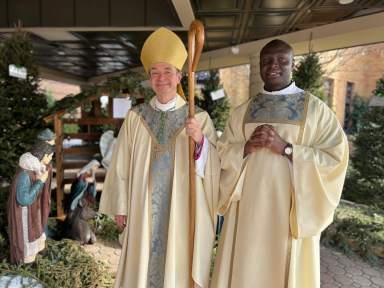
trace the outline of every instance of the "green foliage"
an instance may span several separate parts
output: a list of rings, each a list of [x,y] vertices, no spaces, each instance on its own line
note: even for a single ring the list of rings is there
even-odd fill
[[[321,243],[325,245],[336,247],[347,253],[353,252],[358,254],[364,259],[372,263],[377,264],[384,263],[384,210],[376,209],[362,205],[357,205],[352,203],[342,202],[336,211],[334,221],[322,234]]]
[[[47,90],[43,93],[46,95],[48,108],[50,108],[54,106],[56,100],[55,99],[52,92],[53,91]]]
[[[8,245],[9,247],[7,229],[8,224],[7,217],[7,203],[9,192],[9,186],[5,186],[7,187],[1,187],[0,190],[0,260],[5,258],[8,257]]]
[[[47,248],[37,256],[36,261],[31,264],[26,264],[17,266],[9,264],[5,259],[0,264],[0,276],[7,275],[22,275],[36,279],[46,287],[59,287],[63,288],[84,287],[112,287],[113,280],[110,273],[102,262],[96,261],[89,255],[74,241],[65,239],[60,241],[47,240]]]
[[[373,92],[373,94],[380,97],[384,97],[384,78],[382,78],[377,81],[376,88]]]
[[[381,107],[372,107],[366,111],[359,127],[357,124],[357,132],[353,145],[355,149],[352,156],[349,170],[346,179],[344,187],[343,197],[348,200],[369,205],[373,205],[384,209],[384,123],[384,109]],[[376,91],[384,91],[383,81],[378,81]],[[362,107],[367,104],[363,104]]]
[[[377,206],[384,209],[384,120],[384,109],[381,107],[375,107],[367,108],[365,102],[360,105],[354,104],[354,111],[356,115],[366,110],[365,115],[353,118],[354,119],[363,118],[357,122],[356,126],[357,134],[353,142],[354,150],[351,159],[350,167],[345,181],[343,196],[346,199],[359,203]],[[376,90],[383,90],[382,83],[379,80]]]
[[[7,247],[9,246],[8,241],[8,240],[3,233],[0,233],[0,259],[4,259],[8,256],[4,253],[6,253],[6,251],[8,251]]]
[[[196,105],[206,111],[210,116],[213,122],[215,128],[219,131],[224,131],[227,121],[229,117],[230,110],[230,106],[227,97],[222,98],[214,101],[211,97],[210,93],[223,88],[220,81],[218,70],[212,70],[208,71],[200,72],[196,75],[198,85],[199,84],[203,85],[201,100],[196,96],[195,101]],[[188,98],[188,93],[187,80],[185,76],[182,83],[184,92]]]
[[[0,121],[0,179],[9,181],[14,173],[17,165],[19,156],[27,150],[33,143],[36,139],[37,133],[44,128],[42,117],[46,112],[47,106],[47,100],[45,95],[38,90],[38,69],[36,64],[32,45],[28,38],[27,34],[19,32],[14,34],[0,45]],[[27,68],[27,80],[10,77],[8,73],[8,68],[10,64]]]
[[[91,221],[90,220],[90,224],[97,237],[102,239],[108,242],[114,242],[118,241],[119,231],[115,222],[114,220],[107,216],[108,215],[98,213],[97,218]]]
[[[372,206],[373,207],[378,207],[384,210],[384,204],[383,200],[384,194],[384,183],[382,180],[374,181],[369,181],[363,178],[357,170],[353,168],[353,162],[349,166],[349,172],[346,178],[343,190],[343,199]]]
[[[293,79],[298,87],[307,91],[318,97],[325,102],[326,98],[325,93],[323,90],[323,77],[324,73],[321,66],[318,54],[311,52],[306,55],[303,58],[293,70]]]
[[[78,132],[80,128],[78,124],[64,124],[63,131],[66,134],[76,133]]]
[[[353,98],[352,108],[351,119],[352,124],[351,127],[348,132],[352,134],[356,133],[360,131],[361,131],[363,123],[363,118],[368,109],[368,101],[361,97],[357,95]]]
[[[38,254],[35,262],[31,264],[13,265],[9,263],[9,242],[6,230],[7,223],[6,212],[6,205],[9,187],[4,187],[0,189],[0,276],[9,275],[20,275],[30,277],[36,279],[46,287],[60,287],[64,288],[83,287],[112,287],[113,280],[110,273],[103,263],[95,260],[81,248],[77,242],[72,240],[64,239],[60,241],[47,240],[47,248]],[[108,234],[107,239],[110,239],[114,233],[109,222],[101,225],[102,229],[108,228],[102,234]],[[48,224],[51,230],[57,230],[62,223],[50,217]]]
[[[356,148],[355,154],[352,158],[354,166],[360,174],[360,176],[370,182],[382,180],[384,179],[384,109],[380,107],[374,107],[368,111],[365,115],[360,132],[357,136],[354,144]]]
[[[361,128],[355,139],[354,144],[355,149],[351,158],[351,162],[344,187],[343,198],[352,201],[369,205],[373,205],[384,209],[384,125],[384,109],[379,107],[373,107],[366,112],[363,118]]]
[[[94,95],[94,93],[97,93],[97,89],[94,87],[92,87],[88,90],[80,93],[76,95],[69,95],[55,102],[55,103],[46,113],[46,115],[49,115],[61,110],[67,109],[69,113],[71,111],[72,111],[79,106],[84,102],[92,95]]]
[[[89,88],[76,95],[65,97],[58,101],[56,101],[53,107],[47,111],[46,115],[52,114],[58,111],[63,110],[72,111],[79,106],[84,105],[84,109],[88,107],[89,112],[92,108],[87,101],[89,97],[96,95],[102,95],[106,93],[113,97],[121,96],[122,90],[126,90],[132,98],[133,104],[134,105],[137,98],[142,98],[142,96],[146,99],[154,97],[154,93],[150,87],[146,87],[143,83],[147,78],[143,73],[129,71],[116,77],[109,78],[106,82],[101,85],[96,85]]]

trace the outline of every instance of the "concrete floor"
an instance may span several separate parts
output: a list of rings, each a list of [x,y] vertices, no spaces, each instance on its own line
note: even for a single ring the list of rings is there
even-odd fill
[[[329,248],[321,247],[321,288],[384,288],[384,267],[372,267],[357,257],[347,256],[339,252]],[[99,242],[95,243],[97,244],[84,246],[84,249],[94,256],[96,259],[104,262],[113,274],[116,274],[120,253],[121,250],[119,244],[115,243],[114,244]]]

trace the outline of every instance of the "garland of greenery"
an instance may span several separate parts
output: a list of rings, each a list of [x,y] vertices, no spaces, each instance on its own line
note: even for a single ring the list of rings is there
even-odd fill
[[[126,89],[126,93],[130,94],[134,101],[144,96],[146,100],[151,98],[154,96],[154,92],[148,87],[144,87],[143,82],[147,79],[145,74],[131,71],[128,71],[116,77],[108,78],[106,82],[100,85],[95,85],[87,89],[76,95],[72,96],[68,96],[58,101],[47,111],[46,116],[51,115],[59,111],[65,110],[69,112],[72,111],[81,105],[85,104],[88,98],[95,95],[101,95],[105,93],[112,97],[117,97],[121,96],[122,91]]]

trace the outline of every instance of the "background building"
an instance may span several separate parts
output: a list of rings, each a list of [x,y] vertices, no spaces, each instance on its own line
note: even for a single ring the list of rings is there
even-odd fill
[[[368,101],[373,95],[377,80],[384,76],[384,43],[379,43],[365,46],[361,46],[318,53],[324,72],[324,89],[328,97],[328,104],[335,112],[338,118],[342,124],[348,121],[348,116],[351,112],[353,99],[357,96],[364,98]],[[233,109],[248,99],[250,95],[255,95],[250,86],[259,79],[250,79],[250,74],[251,65],[243,65],[220,69],[220,77]],[[258,60],[255,56],[254,61],[250,64],[258,68]],[[301,56],[297,56],[295,60],[297,64],[300,60]]]

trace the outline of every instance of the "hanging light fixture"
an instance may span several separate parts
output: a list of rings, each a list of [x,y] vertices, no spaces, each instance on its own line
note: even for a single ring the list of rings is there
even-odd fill
[[[232,54],[236,55],[239,54],[240,48],[237,44],[236,46],[232,46],[230,49],[232,53]]]
[[[343,5],[347,5],[352,3],[353,2],[355,1],[353,0],[338,0],[339,4]]]

